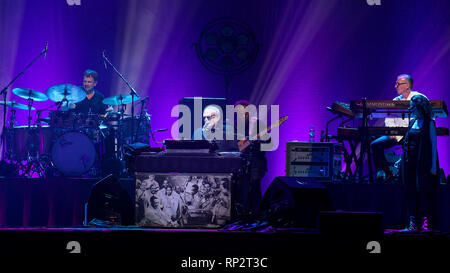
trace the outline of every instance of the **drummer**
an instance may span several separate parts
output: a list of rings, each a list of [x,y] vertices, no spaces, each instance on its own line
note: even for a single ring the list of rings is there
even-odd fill
[[[97,90],[95,88],[97,84],[98,80],[98,72],[89,69],[84,72],[83,77],[83,84],[82,88],[86,93],[86,97],[80,102],[76,103],[70,107],[76,112],[84,114],[98,114],[102,115],[109,111],[114,110],[103,103],[104,95]]]

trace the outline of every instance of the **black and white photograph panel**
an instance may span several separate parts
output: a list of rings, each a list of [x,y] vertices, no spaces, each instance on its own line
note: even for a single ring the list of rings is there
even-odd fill
[[[136,176],[136,225],[144,227],[173,227],[177,228],[192,227],[207,227],[215,228],[223,226],[229,222],[231,217],[231,174],[217,174],[211,173],[207,174],[165,173],[138,173]]]

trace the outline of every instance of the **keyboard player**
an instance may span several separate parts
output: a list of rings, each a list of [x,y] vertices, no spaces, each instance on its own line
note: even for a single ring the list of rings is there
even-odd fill
[[[389,164],[386,159],[385,154],[385,150],[393,147],[402,144],[403,136],[382,136],[371,142],[371,150],[373,155],[375,168],[377,172],[377,180],[382,180],[387,181],[392,176],[392,172],[389,168]],[[412,91],[413,83],[413,79],[410,75],[406,74],[400,74],[397,78],[395,86],[398,96],[392,100],[411,100],[412,97],[416,95],[424,95],[416,91]],[[408,127],[409,119],[407,118],[385,118],[385,127]]]

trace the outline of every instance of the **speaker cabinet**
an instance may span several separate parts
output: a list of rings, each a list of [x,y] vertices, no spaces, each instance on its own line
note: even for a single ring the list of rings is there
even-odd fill
[[[264,195],[260,208],[260,213],[268,217],[271,221],[275,221],[289,227],[293,227],[311,229],[316,229],[318,225],[319,212],[331,210],[331,204],[329,195],[326,187],[312,178],[294,177],[276,177],[271,184]]]

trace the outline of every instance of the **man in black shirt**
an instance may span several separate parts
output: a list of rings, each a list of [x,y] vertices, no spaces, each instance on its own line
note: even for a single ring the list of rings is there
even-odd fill
[[[261,181],[267,171],[267,161],[265,151],[261,150],[261,143],[270,143],[270,139],[263,140],[259,138],[259,132],[263,129],[265,129],[265,124],[263,126],[256,116],[252,117],[250,114],[250,103],[245,100],[239,100],[234,105],[236,113],[236,117],[234,123],[237,140],[250,140],[250,145],[242,150],[241,151],[242,157],[246,159],[247,163],[246,178],[246,183],[242,183],[240,190],[240,204],[246,208],[249,215],[257,213],[261,202]],[[240,133],[238,124],[240,119],[244,126],[244,131]],[[258,128],[261,124],[264,128]]]
[[[94,89],[97,85],[98,75],[96,71],[90,70],[89,69],[84,72],[83,79],[83,84],[82,88],[86,93],[86,98],[80,102],[76,103],[75,106],[74,111],[79,113],[86,114],[98,114],[102,115],[106,113],[107,105],[103,104],[104,95],[98,91]]]

